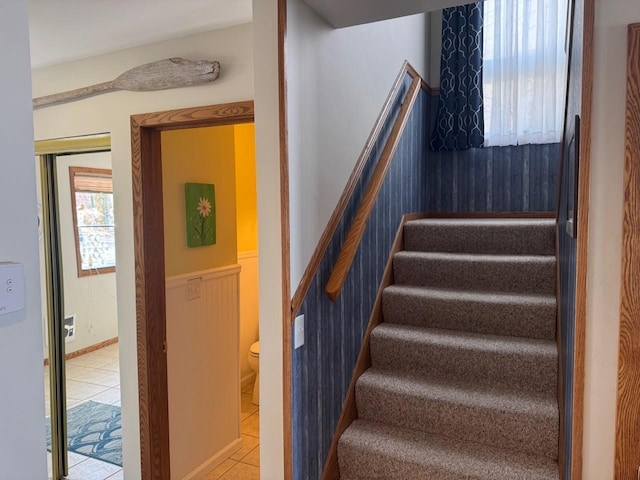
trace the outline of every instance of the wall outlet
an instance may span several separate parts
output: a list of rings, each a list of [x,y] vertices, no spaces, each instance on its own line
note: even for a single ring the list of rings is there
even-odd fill
[[[297,349],[304,345],[305,341],[304,326],[304,315],[299,315],[301,316],[296,317],[294,321],[294,349]]]
[[[0,262],[0,315],[10,314],[24,309],[25,303],[24,280],[23,265],[18,263],[4,262]]]
[[[201,297],[201,277],[191,279],[187,281],[187,288],[186,292],[187,296],[187,300],[191,300],[196,299]]]
[[[65,338],[65,342],[68,343],[75,340],[76,324],[76,314],[69,315],[71,316],[66,316],[64,320]]]

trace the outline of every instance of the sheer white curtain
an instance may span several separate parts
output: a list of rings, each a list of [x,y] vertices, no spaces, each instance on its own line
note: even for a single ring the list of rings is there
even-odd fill
[[[565,42],[567,18],[567,0],[485,0],[484,5],[483,48],[483,81],[484,95],[485,147],[534,143],[547,143],[560,142],[562,135],[566,81],[566,63]]]

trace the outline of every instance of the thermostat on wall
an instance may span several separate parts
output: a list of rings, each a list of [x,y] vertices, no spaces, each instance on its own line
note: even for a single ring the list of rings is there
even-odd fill
[[[25,305],[23,264],[8,262],[0,262],[0,315],[4,315],[23,310]]]

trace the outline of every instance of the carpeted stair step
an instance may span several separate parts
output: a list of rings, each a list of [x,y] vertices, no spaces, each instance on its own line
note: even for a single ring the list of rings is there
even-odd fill
[[[557,347],[555,341],[480,334],[395,324],[384,322],[372,330],[370,341],[372,367],[406,373],[410,372],[426,376],[467,382],[471,385],[505,388],[511,391],[547,393],[556,395],[557,387]]]
[[[555,219],[506,219],[424,219],[407,222],[404,227],[404,249],[416,251],[458,252],[474,253],[555,255]]]
[[[356,397],[358,409],[358,418],[431,433],[444,433],[448,436],[493,446],[557,459],[558,414],[557,399],[555,395],[515,394],[487,388],[470,388],[464,383],[427,379],[414,375],[399,375],[395,372],[382,371],[370,368],[358,380],[356,386]]]
[[[556,332],[556,299],[553,295],[506,293],[489,293],[473,291],[466,291],[396,285],[392,285],[383,291],[382,305],[384,318],[387,322],[436,328],[440,328],[498,335],[504,335],[554,340]]]
[[[549,294],[555,294],[555,257],[547,255],[496,255],[402,251],[394,254],[394,284],[472,290]]]
[[[547,458],[528,455],[484,445],[441,436],[425,434],[421,432],[363,420],[356,420],[345,430],[338,443],[338,455],[340,472],[342,480],[369,479],[487,480],[559,480],[557,462]]]

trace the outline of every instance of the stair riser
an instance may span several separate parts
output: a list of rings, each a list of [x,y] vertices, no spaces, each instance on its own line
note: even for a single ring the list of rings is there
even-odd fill
[[[466,300],[462,297],[457,299],[449,298],[435,298],[404,293],[388,289],[383,292],[383,312],[385,321],[400,324],[500,335],[504,335],[553,340],[556,333],[556,307],[555,302],[533,304],[501,303]]]
[[[374,329],[371,338],[371,354],[373,367],[381,369],[415,373],[469,382],[471,384],[505,388],[512,391],[548,393],[553,394],[557,393],[557,355],[549,353],[544,355],[515,352],[508,354],[491,351],[461,348],[462,346],[409,342],[402,339],[391,338],[377,335]]]
[[[394,457],[383,456],[361,449],[354,448],[350,446],[338,446],[338,452],[340,467],[340,480],[389,480],[393,479],[404,480],[418,479],[439,480],[470,480],[466,474],[458,474],[449,470],[429,465],[419,465],[400,461]]]
[[[393,391],[385,390],[364,382],[359,382],[356,391],[359,418],[432,433],[446,432],[447,436],[546,457],[553,459],[557,459],[557,442],[558,428],[557,411],[546,412],[547,415],[529,415],[495,408],[491,409],[476,405],[464,405],[457,403],[451,403],[441,399],[415,395],[403,395]]]
[[[400,252],[394,256],[394,284],[446,288],[501,292],[555,294],[555,257],[507,257],[511,260],[488,260],[466,256],[459,258],[454,256],[445,258],[436,258],[408,252]]]
[[[546,222],[547,226],[521,224],[505,225],[496,224],[480,226],[472,224],[453,225],[449,224],[430,224],[422,222],[414,222],[405,224],[404,231],[404,250],[417,251],[504,254],[555,255],[555,232],[554,223]]]

